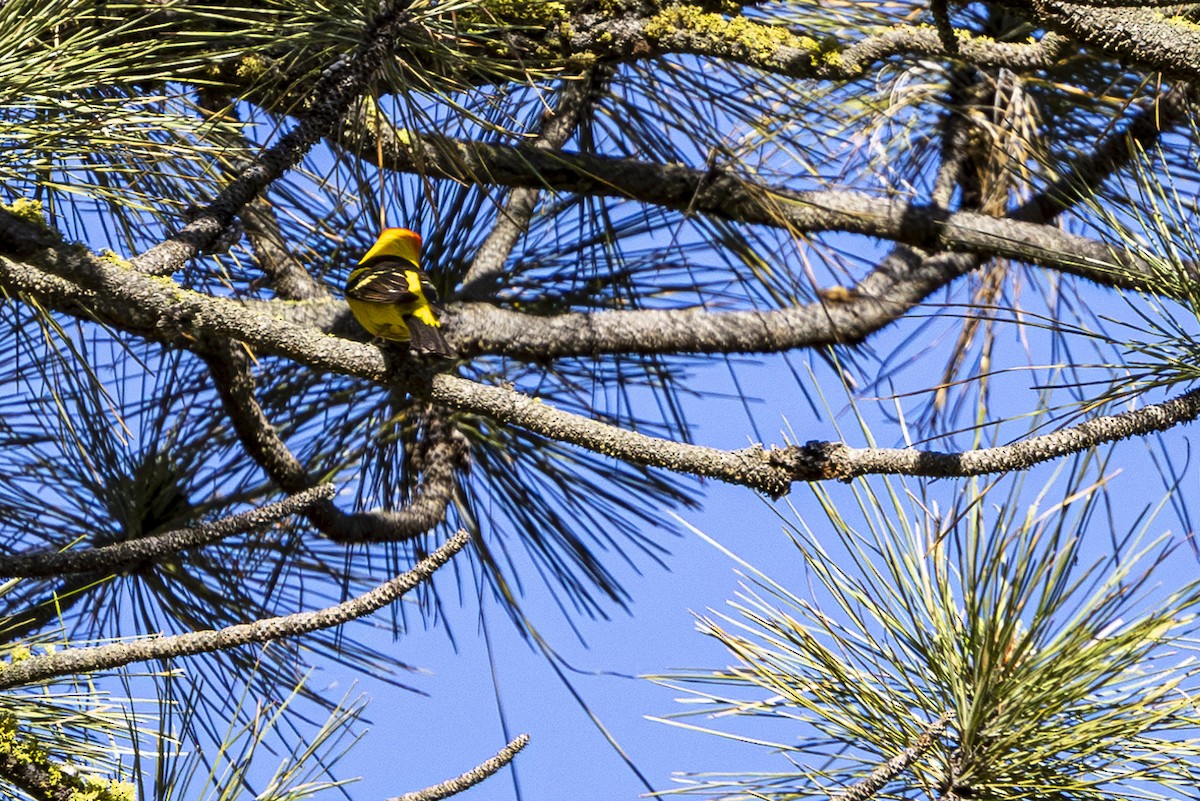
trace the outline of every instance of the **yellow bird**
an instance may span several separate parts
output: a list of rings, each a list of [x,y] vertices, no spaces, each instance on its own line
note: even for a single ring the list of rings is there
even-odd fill
[[[417,233],[403,228],[388,228],[383,231],[349,276],[345,289],[346,299],[355,317],[368,332],[384,339],[408,343],[415,352],[451,357],[454,353],[442,334],[434,307],[438,297],[428,277],[419,267],[421,239]]]

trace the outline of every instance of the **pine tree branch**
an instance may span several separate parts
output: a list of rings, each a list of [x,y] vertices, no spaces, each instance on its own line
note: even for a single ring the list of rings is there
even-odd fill
[[[98,801],[105,801],[103,796],[88,794],[89,788],[76,776],[66,772],[52,761],[44,750],[30,738],[17,735],[14,722],[14,732],[6,733],[0,747],[0,777],[39,801],[77,801],[81,798],[94,798]]]
[[[976,265],[975,259],[955,254],[935,258],[907,248],[905,253],[890,258],[851,290],[846,300],[815,302],[788,308],[763,311],[710,311],[701,309],[607,311],[539,316],[503,309],[487,304],[451,304],[445,319],[452,343],[461,355],[493,353],[532,360],[570,356],[587,356],[611,353],[765,353],[835,344],[855,344],[899,319],[934,292]]]
[[[1021,470],[1047,461],[1132,437],[1163,431],[1200,417],[1200,389],[1190,391],[1171,400],[1115,415],[1107,415],[1009,445],[958,452],[943,452],[919,449],[853,448],[841,443],[813,441],[801,446],[765,449],[758,447],[726,451],[649,436],[565,412],[513,390],[482,385],[449,375],[434,376],[431,398],[452,408],[487,416],[495,420],[629,462],[744,485],[778,498],[787,493],[794,481],[848,480],[862,475],[903,475],[933,477],[964,477]]]
[[[1105,417],[1018,444],[962,453],[879,449],[852,449],[840,444],[820,443],[771,452],[755,449],[727,452],[654,438],[559,411],[514,391],[480,385],[447,375],[435,375],[429,400],[456,409],[478,413],[557,439],[632,462],[742,484],[773,495],[785,493],[793,480],[843,479],[872,472],[936,476],[963,476],[1017,469],[1108,442],[1165,429],[1194,418],[1200,409],[1190,393],[1168,402],[1121,415]],[[236,338],[263,352],[285,357],[315,368],[386,383],[402,380],[390,373],[382,352],[376,348],[327,336],[307,328],[257,314],[231,301],[184,290],[169,280],[153,278],[106,263],[85,253],[72,252],[71,269],[102,287],[102,292],[83,289],[56,275],[0,257],[0,286],[15,294],[28,293],[48,308],[100,308],[104,318],[123,314],[128,327],[195,350],[200,336]]]
[[[183,289],[173,282],[154,279],[79,251],[51,249],[41,254],[39,262],[98,288],[88,290],[30,264],[0,258],[0,286],[15,294],[27,293],[45,307],[86,317],[96,316],[119,329],[203,353],[199,340],[209,337],[237,339],[249,345],[257,352],[285,357],[314,368],[386,382],[389,370],[381,350],[325,334],[313,324],[323,307],[325,319],[349,316],[344,304],[245,304]],[[910,276],[905,265],[889,265],[888,273],[875,273],[858,286],[865,299],[842,312],[833,303],[801,312],[812,328],[795,328],[791,309],[768,312],[603,312],[592,316],[610,329],[598,329],[594,321],[581,331],[554,333],[569,338],[545,341],[535,348],[540,355],[572,351],[571,339],[586,338],[592,353],[604,337],[642,336],[642,327],[656,315],[687,321],[688,330],[674,325],[672,337],[655,334],[648,339],[659,351],[684,352],[691,348],[712,350],[761,347],[765,350],[802,346],[808,341],[851,341],[856,327],[866,334],[857,316],[878,322],[880,314],[895,316],[958,274],[954,263],[917,261]],[[453,316],[447,315],[447,330],[452,344],[475,350],[468,338],[455,336]],[[280,318],[286,314],[300,314],[305,322],[299,325]],[[495,311],[498,317],[519,321],[521,314]],[[630,343],[638,352],[647,352],[647,342]],[[825,314],[833,316],[834,325],[821,324]],[[516,342],[531,342],[528,336]]]
[[[412,792],[387,800],[390,801],[440,801],[460,793],[488,778],[510,763],[515,757],[529,742],[529,736],[521,733],[493,757],[469,771],[457,777],[419,791]]]
[[[363,594],[324,609],[268,618],[215,630],[190,632],[173,636],[151,637],[99,646],[67,649],[18,661],[0,668],[0,689],[26,686],[59,676],[86,674],[151,660],[161,660],[226,650],[237,647],[289,638],[337,626],[372,613],[394,602],[432,577],[433,573],[469,542],[467,532],[459,532],[413,568]]]
[[[1154,289],[1156,271],[1145,260],[1111,245],[1037,222],[998,217],[967,211],[953,212],[931,205],[871,196],[865,193],[840,190],[797,191],[728,173],[614,157],[543,150],[527,145],[495,145],[432,135],[390,132],[383,130],[384,167],[421,173],[457,181],[483,181],[500,185],[539,187],[582,194],[626,198],[678,211],[703,213],[731,221],[782,227],[794,233],[844,232],[880,238],[936,252],[960,252],[1016,260],[1082,277],[1102,285],[1135,289]],[[355,126],[345,136],[364,139],[360,151],[368,161],[377,160],[377,149],[365,126]],[[1041,202],[1043,215],[1062,210],[1062,199]]]
[[[1166,401],[1114,415],[1103,415],[1072,426],[1007,445],[957,452],[943,452],[911,448],[852,448],[840,443],[818,442],[771,451],[768,460],[788,471],[798,480],[835,479],[845,481],[863,475],[902,475],[936,477],[963,477],[1024,470],[1035,465],[1133,437],[1156,433],[1191,422],[1200,416],[1200,389],[1194,389]]]
[[[649,15],[587,12],[572,17],[564,49],[571,55],[587,54],[600,59],[636,60],[671,54],[687,54],[746,65],[766,72],[796,78],[844,81],[860,77],[887,60],[899,56],[914,59],[955,57],[980,68],[1001,67],[1020,72],[1043,69],[1053,65],[1068,43],[1067,37],[1050,35],[1034,43],[1008,43],[958,30],[950,47],[933,27],[901,24],[848,43],[838,41],[825,30],[808,32],[743,15],[728,17],[718,11],[708,11],[693,4],[670,2]],[[521,50],[534,51],[539,43],[535,40]]]
[[[35,551],[0,557],[0,577],[48,577],[71,573],[96,572],[113,572],[185,549],[199,547],[239,534],[262,529],[279,520],[305,510],[318,502],[331,500],[336,490],[332,484],[323,484],[299,492],[277,502],[216,521],[95,548],[60,551]]]
[[[398,34],[412,19],[406,11],[412,0],[401,0],[391,3],[385,2],[363,34],[362,41],[350,57],[328,67],[313,89],[311,103],[302,120],[244,170],[210,203],[180,231],[132,260],[133,269],[155,275],[171,274],[216,239],[234,219],[236,215],[262,191],[299,162],[312,147],[332,132],[344,117],[353,100],[385,61]]]
[[[873,796],[888,783],[929,750],[953,717],[953,712],[946,712],[930,725],[917,739],[913,744],[877,768],[865,779],[850,787],[831,795],[829,801],[866,801]]]
[[[453,498],[456,474],[466,463],[466,444],[461,434],[447,426],[434,443],[427,443],[426,465],[413,498],[400,510],[369,510],[350,513],[343,512],[329,498],[313,504],[305,511],[310,522],[328,538],[341,543],[400,541],[414,538],[429,531],[445,519],[447,508]],[[208,365],[225,410],[244,449],[274,483],[287,492],[303,492],[317,483],[291,451],[267,418],[255,396],[255,383],[249,359],[236,342],[208,348],[202,355]]]
[[[1028,12],[1036,23],[1121,59],[1125,63],[1163,72],[1172,78],[1194,79],[1200,76],[1200,26],[1181,16],[1172,17],[1153,7],[1143,7],[1140,3],[1121,8],[1087,3],[1064,2],[1060,0],[1013,0],[1010,5]]]

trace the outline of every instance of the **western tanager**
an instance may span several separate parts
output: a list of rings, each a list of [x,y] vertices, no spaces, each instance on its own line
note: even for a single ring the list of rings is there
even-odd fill
[[[455,355],[441,332],[433,304],[437,302],[437,294],[428,277],[419,267],[421,239],[415,232],[402,228],[388,228],[383,231],[349,276],[345,289],[346,298],[351,310],[361,325],[371,334],[388,340],[408,342],[414,351],[449,356]]]

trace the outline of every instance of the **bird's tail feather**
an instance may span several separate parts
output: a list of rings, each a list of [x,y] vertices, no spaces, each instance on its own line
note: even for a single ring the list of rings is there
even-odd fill
[[[457,354],[447,342],[439,328],[428,324],[412,316],[404,318],[411,335],[410,346],[414,352],[421,354],[435,354],[443,357],[452,358]]]

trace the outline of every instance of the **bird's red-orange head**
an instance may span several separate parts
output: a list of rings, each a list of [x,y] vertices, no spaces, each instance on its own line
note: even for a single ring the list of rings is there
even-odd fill
[[[359,261],[360,265],[377,256],[390,256],[406,260],[419,266],[421,243],[421,238],[417,233],[405,228],[388,228],[383,231],[374,244]]]

